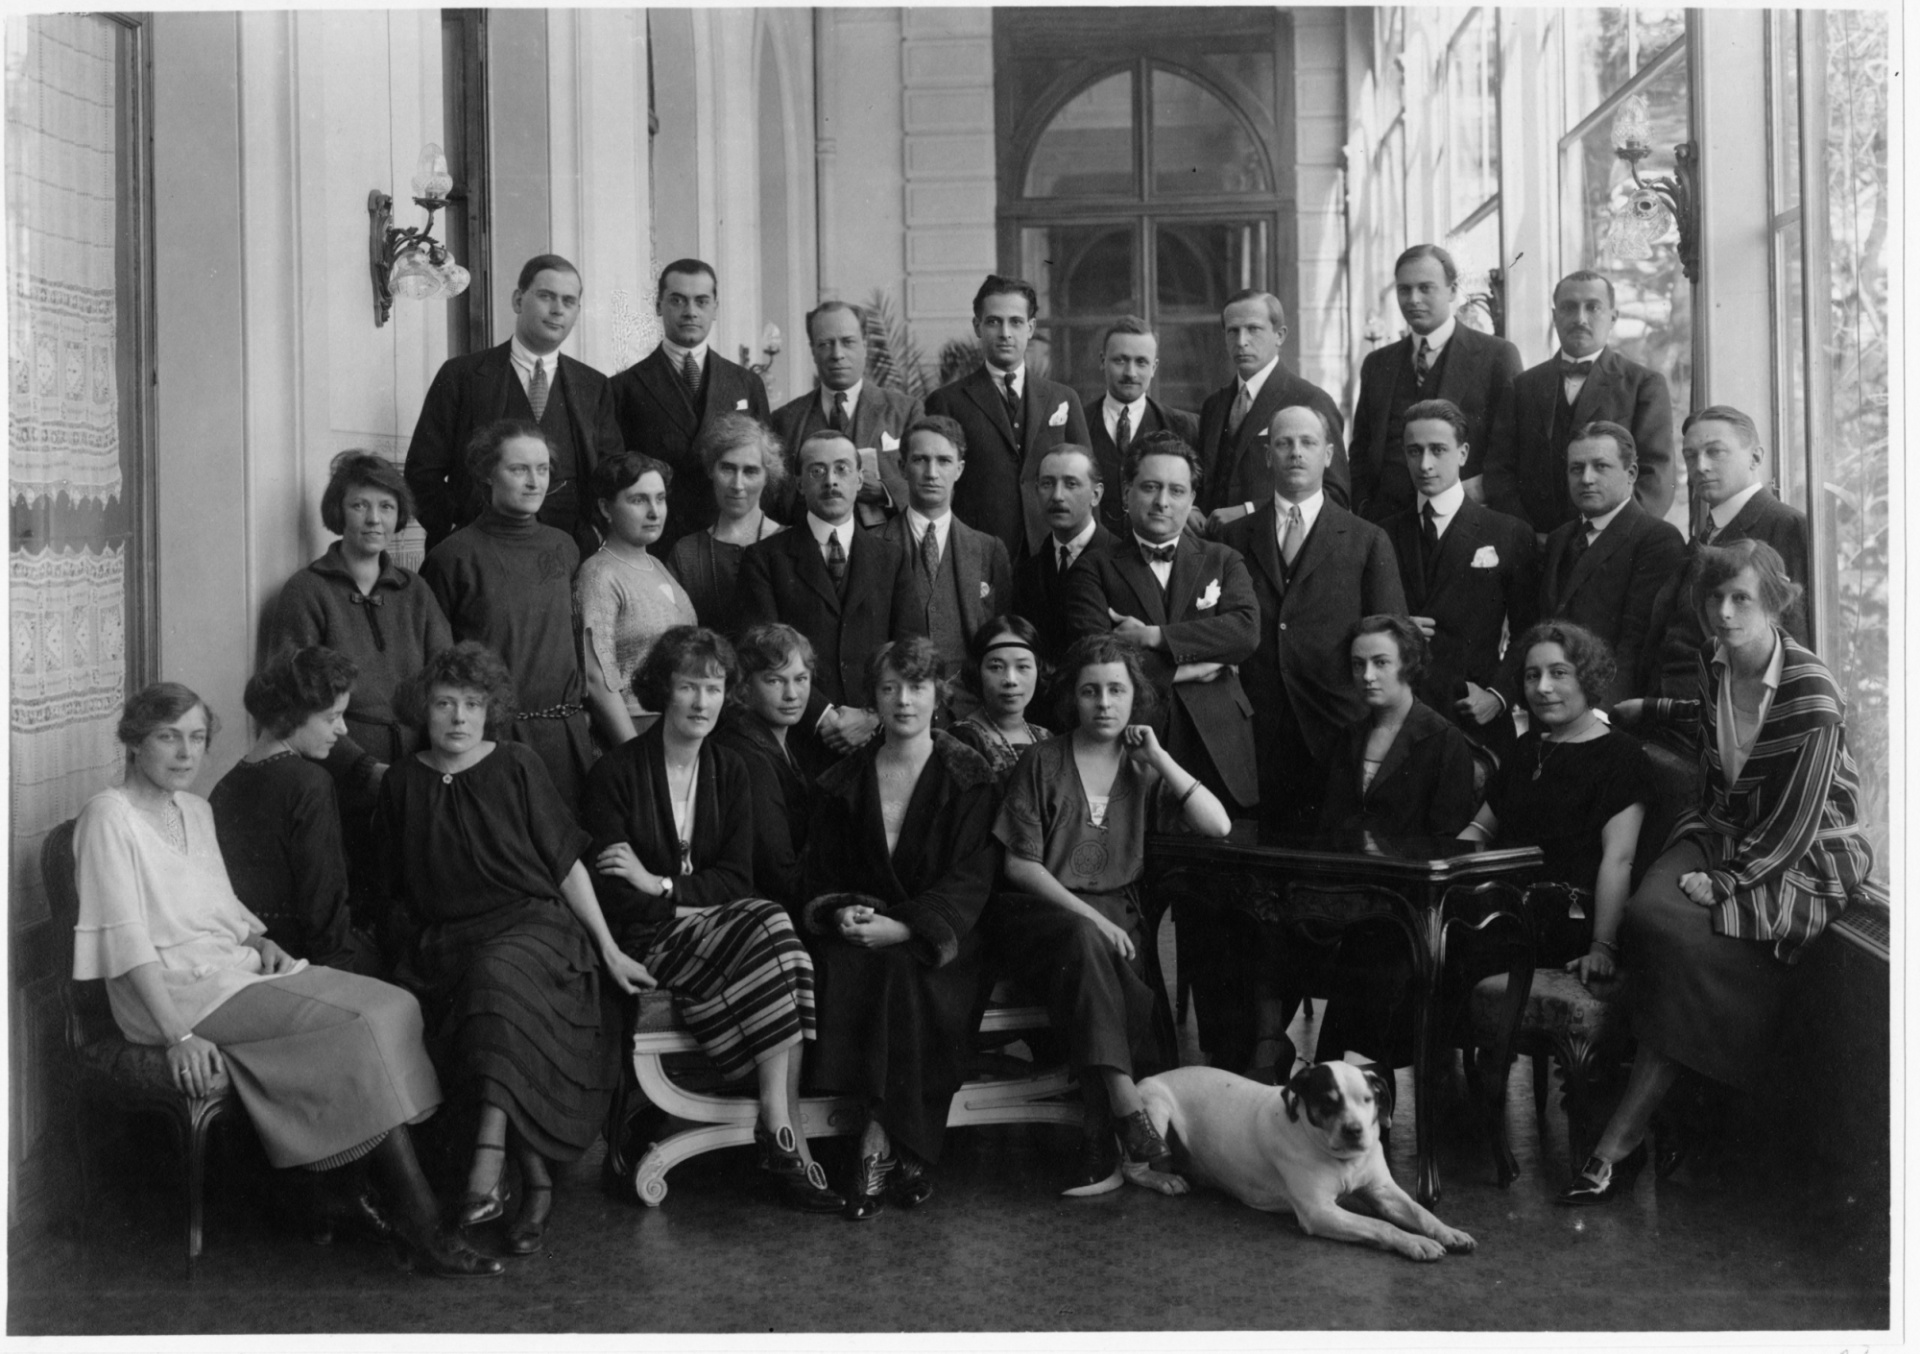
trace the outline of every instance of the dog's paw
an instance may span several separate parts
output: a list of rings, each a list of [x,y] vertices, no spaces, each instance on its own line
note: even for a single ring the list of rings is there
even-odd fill
[[[1439,1230],[1438,1239],[1449,1252],[1472,1253],[1476,1248],[1476,1241],[1467,1233],[1442,1225]]]
[[[1442,1259],[1446,1253],[1446,1249],[1440,1242],[1428,1237],[1403,1232],[1399,1234],[1396,1249],[1407,1258],[1424,1262],[1433,1262]]]
[[[1121,1169],[1127,1180],[1132,1183],[1168,1195],[1183,1195],[1190,1192],[1190,1184],[1179,1175],[1157,1172],[1145,1165],[1132,1162],[1124,1162]]]

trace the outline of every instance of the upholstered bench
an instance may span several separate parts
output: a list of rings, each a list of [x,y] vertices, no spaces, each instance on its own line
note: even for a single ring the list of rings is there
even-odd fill
[[[1624,1050],[1628,1032],[1617,983],[1596,993],[1565,969],[1536,968],[1514,1040],[1515,1052],[1532,1055],[1535,1120],[1544,1138],[1550,1081],[1548,1059],[1558,1059],[1563,1071],[1571,1161],[1584,1161],[1586,1146],[1581,1140],[1593,1132],[1589,1093],[1595,1071]],[[1475,987],[1470,1000],[1470,1020],[1476,1047],[1493,1047],[1506,1011],[1507,974],[1483,978]],[[1512,1182],[1504,1112],[1493,1117],[1496,1159],[1500,1162],[1501,1186]],[[1504,1106],[1508,1066],[1492,1069],[1497,1082],[1492,1093],[1495,1104]]]
[[[669,993],[651,990],[640,995],[630,1046],[633,1081],[624,1083],[609,1116],[606,1173],[648,1206],[658,1206],[667,1195],[666,1173],[676,1164],[706,1152],[750,1143],[759,1107],[753,1089],[719,1085],[695,1038],[683,1028]],[[995,1054],[978,1060],[987,1073],[969,1079],[954,1096],[947,1119],[950,1127],[1015,1123],[1080,1124],[1082,1107],[1068,1068]],[[984,1042],[1000,1042],[1049,1026],[1046,1008],[1023,997],[1004,981],[994,988],[978,1030]],[[850,1097],[808,1096],[801,1101],[803,1132],[809,1137],[848,1135],[864,1127],[864,1112]],[[649,1107],[667,1117],[666,1133],[636,1148],[631,1141]]]

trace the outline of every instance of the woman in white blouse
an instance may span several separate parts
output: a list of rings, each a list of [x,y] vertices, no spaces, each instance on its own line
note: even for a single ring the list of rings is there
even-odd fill
[[[117,733],[128,753],[125,782],[90,799],[76,823],[75,849],[80,906],[75,943],[75,979],[104,979],[116,1021],[132,1042],[165,1046],[168,1069],[183,1093],[205,1097],[224,1069],[251,1118],[273,1166],[321,1171],[367,1159],[418,1271],[447,1278],[499,1274],[500,1263],[475,1253],[439,1226],[437,1202],[415,1158],[406,1125],[425,1119],[441,1101],[439,1085],[423,1047],[421,1014],[413,996],[386,983],[290,958],[231,889],[207,800],[189,792],[217,723],[197,694],[177,683],[157,683],[128,700]]]

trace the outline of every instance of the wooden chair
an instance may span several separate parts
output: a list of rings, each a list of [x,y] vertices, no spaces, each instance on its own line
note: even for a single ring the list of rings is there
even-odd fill
[[[164,1048],[130,1043],[120,1032],[112,1016],[102,980],[74,981],[62,986],[65,1032],[79,1100],[77,1147],[81,1175],[83,1220],[90,1211],[94,1115],[102,1110],[162,1117],[170,1126],[183,1154],[187,1271],[190,1278],[203,1249],[204,1196],[208,1142],[213,1125],[227,1119],[245,1120],[228,1073],[223,1069],[204,1098],[179,1090],[168,1073]],[[54,926],[70,937],[78,920],[79,907],[73,846],[75,822],[70,819],[49,833],[40,856]]]

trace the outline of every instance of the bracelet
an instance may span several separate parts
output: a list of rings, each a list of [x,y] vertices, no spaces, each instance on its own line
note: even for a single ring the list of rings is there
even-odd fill
[[[1201,786],[1196,776],[1191,782],[1187,790],[1178,797],[1175,803],[1175,808],[1183,808],[1194,793]]]
[[[1618,948],[1614,943],[1595,937],[1590,944],[1603,948],[1610,956],[1618,957]]]
[[[177,1039],[171,1041],[169,1046],[174,1047],[182,1045],[196,1036],[191,1028]]]

